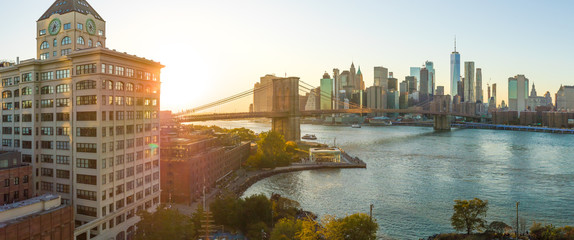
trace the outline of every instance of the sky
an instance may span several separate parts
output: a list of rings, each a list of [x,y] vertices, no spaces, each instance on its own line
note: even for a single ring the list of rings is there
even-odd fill
[[[561,85],[574,85],[571,68],[574,64],[574,16],[571,12],[574,7],[573,1],[408,1],[356,1],[242,0],[201,1],[191,0],[124,0],[87,0],[106,21],[108,48],[158,61],[167,66],[162,71],[161,109],[177,111],[203,105],[248,90],[265,74],[300,77],[302,81],[318,86],[324,72],[332,73],[333,68],[347,70],[353,61],[356,67],[360,66],[367,87],[373,85],[373,67],[386,66],[401,82],[409,73],[409,68],[422,66],[425,60],[433,61],[436,70],[436,85],[445,86],[445,92],[450,92],[450,55],[455,34],[457,39],[457,50],[461,55],[461,62],[474,60],[476,68],[482,68],[485,97],[488,83],[497,83],[498,104],[503,100],[507,101],[507,82],[509,77],[522,73],[534,84],[539,96],[549,90],[553,97]],[[15,61],[17,56],[22,60],[36,57],[36,20],[53,4],[52,0],[0,1],[0,15],[3,19],[0,49],[0,59]],[[248,111],[246,104],[233,103],[223,107],[235,111]],[[461,63],[461,74],[465,66]]]

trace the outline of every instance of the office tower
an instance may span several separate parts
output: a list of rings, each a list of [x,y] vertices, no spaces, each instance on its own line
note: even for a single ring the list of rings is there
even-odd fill
[[[366,89],[367,96],[367,108],[376,109],[382,109],[386,108],[387,96],[382,94],[383,90],[381,86],[372,86]],[[385,104],[385,106],[383,106],[383,101]],[[384,97],[385,99],[382,98]]]
[[[559,110],[563,110],[571,112],[574,111],[574,86],[561,86],[559,90],[557,92],[555,97],[556,99],[556,109]]]
[[[380,66],[378,67],[374,67],[374,86],[381,86],[385,88],[386,90],[388,87],[388,69],[384,67]]]
[[[414,76],[415,77],[417,82],[420,83],[420,72],[421,68],[419,67],[410,67],[410,76]],[[417,89],[414,91],[418,91],[420,86],[419,87],[417,83]]]
[[[387,105],[388,109],[399,109],[400,99],[400,95],[399,91],[393,90],[389,90],[387,95]]]
[[[359,65],[358,71],[355,78],[356,78],[356,81],[355,90],[364,90],[365,88],[365,84],[363,78],[363,76],[360,69],[360,67]]]
[[[432,61],[426,61],[425,63],[425,67],[428,71],[429,72],[428,77],[428,84],[429,94],[431,95],[435,95],[434,90],[436,82],[435,77],[435,72],[434,65]]]
[[[458,81],[457,84],[457,95],[460,96],[461,102],[464,102],[465,97],[464,94],[464,79],[463,77],[462,81]]]
[[[333,109],[333,79],[330,78],[329,74],[325,72],[322,79],[320,81],[321,96],[320,99],[320,109],[323,110],[329,110]]]
[[[134,227],[139,220],[135,213],[139,210],[154,211],[160,202],[159,125],[160,93],[160,71],[164,66],[157,62],[104,48],[106,44],[106,21],[84,0],[67,1],[57,0],[37,21],[37,60],[25,61],[13,66],[0,68],[0,77],[4,83],[2,88],[5,106],[2,112],[7,118],[2,124],[4,129],[12,129],[12,133],[3,132],[1,151],[21,151],[22,161],[30,164],[37,175],[34,179],[35,193],[39,195],[50,193],[61,195],[62,203],[73,205],[77,239],[121,239],[133,233]]]
[[[420,82],[419,98],[421,102],[425,102],[429,100],[429,86],[428,81],[429,83],[429,77],[430,73],[426,68],[422,68],[420,71]]]
[[[281,78],[271,74],[268,74],[260,78],[260,82],[254,84],[253,103],[253,112],[268,112],[272,111],[273,97],[273,79]]]
[[[417,78],[414,76],[406,76],[404,80],[408,82],[408,92],[410,93],[417,92]]]
[[[497,103],[496,90],[496,88],[497,84],[495,83],[493,84],[492,85],[492,90],[491,88],[492,93],[492,97],[494,98],[495,105]]]
[[[465,62],[464,64],[465,68],[464,85],[464,96],[465,102],[476,102],[475,91],[474,92],[475,84],[475,71],[474,62]]]
[[[400,85],[399,89],[400,93],[408,93],[409,89],[408,86],[408,82],[406,79],[399,84]]]
[[[445,94],[444,90],[444,86],[437,86],[435,91],[435,95],[443,95]]]
[[[508,79],[508,106],[510,110],[521,111],[526,110],[527,101],[529,80],[523,75],[517,75]]]
[[[400,90],[398,88],[398,79],[391,77],[389,78],[388,79],[388,83],[387,85],[388,91],[394,90],[396,91]]]
[[[339,69],[335,68],[333,70],[333,86],[334,84],[333,92],[335,96],[334,97],[335,99],[339,99],[339,92],[341,89],[341,80],[339,74]],[[333,108],[338,109],[338,104],[335,104]]]
[[[491,88],[489,84],[487,84],[487,99],[490,100],[491,96]]]
[[[349,74],[350,79],[348,85],[353,90],[359,87],[356,81],[356,71],[353,61],[352,64],[350,68],[350,76]]]
[[[482,75],[481,68],[477,68],[476,71],[476,84],[475,91],[476,97],[475,95],[476,101],[477,102],[483,102],[483,98],[482,79]]]
[[[453,96],[457,95],[458,88],[458,84],[460,80],[460,55],[456,50],[456,39],[455,37],[454,47],[454,51],[451,53],[450,58],[450,73],[451,95]]]

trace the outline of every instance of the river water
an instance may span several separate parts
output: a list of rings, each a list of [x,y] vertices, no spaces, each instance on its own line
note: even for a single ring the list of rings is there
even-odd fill
[[[341,216],[358,212],[368,213],[370,204],[374,205],[373,215],[379,225],[378,235],[383,239],[417,239],[438,233],[453,232],[450,222],[453,200],[479,198],[489,201],[488,221],[502,221],[510,225],[516,219],[516,202],[519,201],[519,215],[526,220],[528,227],[534,221],[548,223],[561,226],[574,224],[574,145],[574,135],[487,130],[455,129],[449,132],[434,132],[432,128],[399,126],[383,127],[364,126],[360,129],[336,126],[301,125],[302,134],[312,133],[318,137],[318,142],[331,144],[335,143],[353,156],[357,156],[367,163],[367,169],[344,169],[307,171],[281,174],[259,181],[247,190],[244,195],[277,193],[300,202],[303,208],[322,216],[326,214]],[[215,123],[223,127],[247,127],[257,132],[270,130],[270,124],[241,121]]]

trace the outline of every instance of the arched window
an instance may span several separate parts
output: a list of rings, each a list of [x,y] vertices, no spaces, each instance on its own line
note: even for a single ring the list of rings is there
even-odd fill
[[[11,98],[12,96],[12,92],[8,90],[2,92],[2,97],[3,99],[7,98]]]
[[[101,41],[100,43],[99,40],[96,44],[96,47],[102,47]]]
[[[143,85],[141,84],[136,84],[135,89],[136,92],[142,92],[143,90]]]
[[[134,91],[134,85],[131,83],[126,83],[126,91],[130,91],[130,92]]]
[[[32,88],[28,87],[26,87],[22,89],[22,95],[32,95]]]
[[[113,81],[108,80],[108,88],[109,90],[113,90]]]
[[[81,81],[76,84],[76,90],[93,89],[97,88],[96,87],[96,81],[88,80],[83,80],[85,81]]]
[[[15,89],[17,90],[14,90],[14,97],[19,97],[20,93],[19,89]]]
[[[53,87],[51,86],[43,86],[41,89],[41,94],[53,94]]]
[[[85,43],[84,38],[80,36],[80,37],[77,38],[77,44],[84,45]]]
[[[40,49],[45,49],[49,48],[49,43],[46,41],[42,42],[42,43],[40,47]]]
[[[93,43],[91,39],[89,39],[88,42],[88,47],[92,47],[93,45]]]
[[[71,38],[66,36],[66,38],[65,36],[62,40],[62,44],[60,45],[67,45],[71,44]]]
[[[124,89],[124,83],[122,82],[118,82],[120,81],[116,82],[116,85],[115,90],[118,90],[123,91]]]
[[[151,91],[151,90],[150,86],[148,86],[146,85],[145,89],[145,93],[150,93]]]
[[[56,88],[56,92],[59,93],[64,93],[69,92],[70,88],[68,84],[60,84],[62,85],[57,85]]]

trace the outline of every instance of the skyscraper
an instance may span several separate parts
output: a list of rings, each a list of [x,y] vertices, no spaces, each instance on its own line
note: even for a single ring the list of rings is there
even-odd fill
[[[492,85],[492,90],[491,88],[492,94],[493,99],[494,97],[494,103],[497,104],[496,89],[497,84],[495,83],[493,84]]]
[[[460,80],[460,55],[456,50],[456,39],[455,37],[454,47],[454,51],[451,53],[450,58],[450,72],[451,96],[453,96],[457,95],[458,87],[458,83]]]
[[[122,239],[133,236],[135,225],[141,218],[134,213],[140,210],[154,211],[160,202],[160,171],[159,152],[160,130],[159,121],[160,99],[160,72],[164,66],[157,62],[106,48],[106,23],[90,4],[84,0],[65,1],[57,0],[37,21],[37,60],[23,62],[14,66],[0,69],[0,79],[10,79],[3,86],[4,101],[12,102],[3,110],[4,116],[17,116],[18,121],[2,122],[4,128],[22,130],[14,134],[3,133],[1,151],[20,151],[23,162],[31,164],[36,175],[33,179],[37,194],[51,193],[61,195],[62,203],[72,205],[74,209],[76,239]]]
[[[420,72],[421,68],[419,67],[410,67],[410,76],[414,76],[416,78],[416,82],[419,83],[420,83]],[[417,86],[416,90],[414,91],[418,91],[419,90],[419,86],[418,85],[420,84],[415,84],[415,86]]]
[[[426,61],[425,63],[425,67],[428,71],[428,84],[429,94],[434,95],[434,90],[436,82],[435,78],[435,74],[434,63],[431,61]]]
[[[425,102],[429,100],[429,90],[430,92],[428,81],[429,83],[429,79],[430,73],[426,68],[422,68],[420,71],[420,82],[419,98],[421,102]]]
[[[406,80],[408,84],[408,93],[412,93],[417,92],[417,78],[414,76],[406,76],[405,78],[405,82]]]
[[[380,66],[378,67],[374,67],[374,86],[381,86],[385,87],[386,90],[388,86],[388,69],[384,67]]]
[[[330,78],[329,74],[325,72],[322,79],[320,81],[320,109],[323,110],[329,110],[333,109],[333,79]]]
[[[476,102],[475,92],[474,87],[475,89],[475,71],[474,62],[466,62],[464,63],[465,67],[464,86],[464,96],[465,102]]]
[[[365,90],[365,84],[363,78],[363,76],[360,69],[360,67],[359,65],[358,71],[355,77],[356,79],[355,91],[356,90]]]
[[[527,97],[529,92],[528,87],[529,89],[529,80],[523,75],[517,75],[514,77],[510,77],[508,80],[508,106],[510,110],[521,111],[526,110],[527,102]]]
[[[482,79],[482,75],[481,68],[477,68],[476,71],[476,86],[475,90],[476,96],[476,101],[484,102],[483,99]]]

